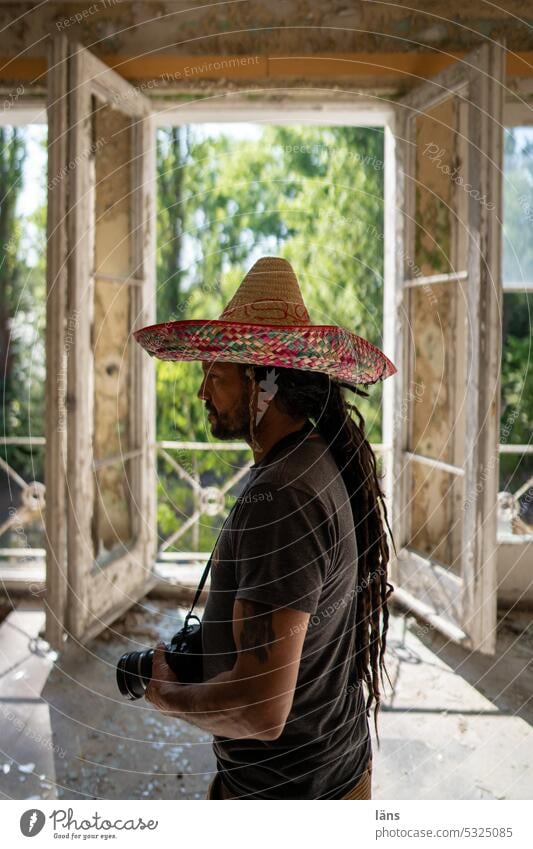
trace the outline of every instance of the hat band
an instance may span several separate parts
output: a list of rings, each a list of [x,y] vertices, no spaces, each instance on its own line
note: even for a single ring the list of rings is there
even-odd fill
[[[270,325],[274,324],[278,325],[311,324],[309,314],[304,304],[282,300],[268,299],[261,299],[250,303],[238,305],[234,307],[226,308],[220,316],[218,320],[227,320],[239,322]]]

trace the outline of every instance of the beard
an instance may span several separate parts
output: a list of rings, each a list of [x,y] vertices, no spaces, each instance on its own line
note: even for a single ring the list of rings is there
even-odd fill
[[[208,411],[213,413],[213,417],[209,419],[212,435],[216,438],[224,440],[245,438],[249,433],[249,403],[247,394],[243,393],[234,408],[224,413],[208,408]]]

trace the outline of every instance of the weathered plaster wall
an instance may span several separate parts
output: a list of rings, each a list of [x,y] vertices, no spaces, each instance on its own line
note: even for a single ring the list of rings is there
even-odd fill
[[[93,43],[100,53],[124,52],[130,54],[162,50],[192,54],[269,52],[278,54],[293,53],[411,50],[427,47],[454,49],[465,49],[485,39],[507,37],[509,49],[526,50],[533,48],[533,8],[529,0],[510,0],[498,6],[475,0],[467,3],[450,0],[444,2],[374,3],[350,0],[323,2],[316,0],[284,0],[275,4],[255,0],[208,5],[188,0],[169,2],[123,2],[116,0],[90,0],[92,2],[0,3],[0,24],[3,31],[0,48],[4,54],[18,53],[29,47],[28,55],[39,55],[42,48],[38,38],[46,31],[69,31],[87,45]],[[73,18],[77,13],[83,16],[79,23]]]
[[[93,445],[95,460],[118,456],[118,462],[99,469],[96,474],[95,511],[93,526],[96,553],[111,549],[117,541],[127,541],[131,535],[131,497],[127,476],[127,466],[121,458],[124,453],[131,450],[130,434],[131,377],[130,373],[131,329],[130,287],[101,277],[96,272],[94,291],[94,318],[92,331],[94,364],[94,428]],[[94,270],[118,279],[136,273],[131,264],[131,228],[130,215],[131,193],[131,122],[128,116],[99,103],[93,111],[93,134],[97,142],[93,163],[95,182],[95,215]]]
[[[489,39],[505,40],[510,51],[533,51],[533,7],[530,0],[507,0],[503,8],[476,0],[467,4],[453,0],[446,2],[416,2],[391,4],[358,0],[323,2],[316,0],[283,0],[277,3],[266,3],[262,0],[237,0],[209,6],[189,0],[131,2],[123,0],[86,0],[82,2],[49,2],[45,4],[12,2],[0,2],[0,55],[3,59],[0,80],[12,79],[16,66],[4,60],[19,57],[38,60],[44,58],[46,35],[63,32],[105,59],[149,57],[246,55],[254,57],[285,57],[290,60],[299,57],[375,53],[464,51]],[[275,84],[297,77],[306,82],[306,67],[302,63],[300,71],[279,62],[269,72],[276,77]],[[338,63],[338,79],[363,78],[366,85],[372,85],[371,69]],[[228,79],[237,87],[248,75],[244,67],[228,71]],[[376,77],[382,85],[394,88],[398,73],[384,74],[381,66]],[[171,82],[175,89],[198,87],[198,80],[182,79]],[[217,87],[227,85],[227,81],[214,73]],[[408,74],[401,79],[402,88],[410,86]],[[200,87],[209,86],[204,77]],[[327,79],[333,78],[330,65]],[[274,85],[267,78],[264,85]]]

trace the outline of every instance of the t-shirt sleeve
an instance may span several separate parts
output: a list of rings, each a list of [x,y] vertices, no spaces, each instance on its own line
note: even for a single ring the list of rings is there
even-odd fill
[[[236,598],[266,603],[276,607],[288,607],[311,613],[316,611],[322,588],[327,575],[332,554],[331,521],[318,497],[292,486],[277,487],[270,484],[258,484],[247,491],[240,506],[238,529],[233,541],[237,585]]]

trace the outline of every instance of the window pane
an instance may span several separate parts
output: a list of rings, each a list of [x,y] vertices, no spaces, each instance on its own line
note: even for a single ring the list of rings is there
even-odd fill
[[[514,127],[505,129],[504,136],[503,229],[503,283],[533,282],[533,127]]]
[[[416,287],[410,292],[410,323],[414,346],[413,355],[413,385],[410,395],[411,412],[410,416],[411,426],[408,443],[408,450],[452,464],[462,466],[464,461],[465,399],[465,335],[463,331],[466,320],[466,283],[455,281],[448,283]]]
[[[451,97],[439,105],[416,117],[416,167],[415,254],[416,272],[407,276],[427,275],[435,273],[447,273],[458,270],[454,266],[453,247],[454,217],[456,203],[455,199],[460,182],[461,174],[457,167],[459,107],[459,97]]]
[[[464,503],[464,478],[436,469],[415,461],[411,461],[411,481],[410,504],[411,538],[408,545],[422,554],[439,561],[457,575],[461,575],[461,563]]]
[[[92,530],[95,560],[98,565],[103,565],[133,547],[131,464],[138,462],[138,457],[106,466],[95,471],[95,484]]]
[[[500,444],[507,447],[514,445],[531,445],[533,429],[533,379],[532,352],[533,293],[504,293],[503,304],[503,320],[500,437]],[[500,499],[500,530],[515,533],[533,533],[533,454],[520,451],[516,453],[501,452],[499,481]]]
[[[131,119],[106,105],[95,102],[93,116],[95,143],[95,220],[94,263],[96,271],[94,291],[94,316],[92,332],[94,360],[94,456],[96,460],[116,456],[138,447],[131,444],[132,421],[137,400],[134,396],[131,368],[132,348],[136,343],[131,334],[134,293],[131,286],[120,281],[136,271],[131,266],[131,240],[136,237],[131,228]]]
[[[141,458],[137,456],[126,459],[123,455],[139,446],[133,445],[131,436],[138,400],[132,370],[132,353],[135,342],[131,334],[134,311],[135,289],[123,280],[136,273],[132,265],[132,240],[139,236],[132,231],[132,122],[130,117],[94,99],[93,103],[94,167],[94,311],[92,333],[94,364],[94,418],[93,449],[95,461],[118,457],[114,463],[97,466],[95,473],[94,507],[92,528],[95,558],[98,565],[103,565],[133,546],[136,532],[133,509],[137,502],[136,489],[139,478]]]
[[[133,399],[133,384],[131,370],[131,348],[135,342],[131,333],[131,287],[96,278],[95,285],[93,333],[94,377],[94,456],[97,460],[123,454],[133,448],[130,437]]]

